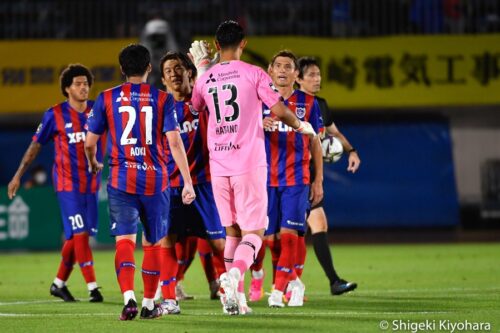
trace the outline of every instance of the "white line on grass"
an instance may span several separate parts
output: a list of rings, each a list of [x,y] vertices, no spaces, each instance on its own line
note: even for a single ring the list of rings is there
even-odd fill
[[[340,311],[324,312],[281,312],[278,311],[274,313],[255,313],[251,316],[275,316],[279,317],[288,316],[314,316],[312,317],[321,316],[361,316],[359,315],[373,316],[408,315],[424,315],[445,314],[452,313],[448,311],[418,311],[406,312],[402,311],[398,312],[362,312],[348,311],[344,312]],[[55,313],[51,314],[45,313],[0,313],[0,317],[64,317],[68,316],[75,317],[111,316],[119,316],[118,312],[114,313]],[[194,312],[185,314],[183,315],[204,316],[226,316],[228,315],[221,312],[202,312],[200,313]]]
[[[31,300],[29,301],[22,301],[4,302],[0,302],[0,306],[21,305],[32,304],[34,304],[51,303],[58,302],[62,302],[59,300]]]

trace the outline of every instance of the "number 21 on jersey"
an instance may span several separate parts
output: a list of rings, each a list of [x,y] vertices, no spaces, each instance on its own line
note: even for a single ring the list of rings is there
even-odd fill
[[[137,138],[132,137],[130,135],[137,118],[136,109],[132,106],[120,106],[118,109],[119,114],[124,112],[128,113],[128,120],[122,134],[120,141],[120,145],[133,145],[137,144]],[[153,110],[153,106],[143,106],[140,111],[145,113],[145,128],[146,144],[151,146],[152,142],[152,128]]]

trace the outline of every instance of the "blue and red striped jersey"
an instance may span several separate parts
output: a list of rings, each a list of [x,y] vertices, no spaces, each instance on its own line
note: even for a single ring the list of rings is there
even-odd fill
[[[166,190],[168,181],[165,132],[178,130],[178,125],[175,114],[173,96],[146,83],[134,84],[128,82],[119,86],[103,91],[97,98],[88,120],[89,131],[96,134],[102,134],[106,129],[108,133],[108,149],[110,172],[108,184],[114,188],[132,194],[152,195]]]
[[[207,143],[207,135],[208,113],[204,112],[198,113],[192,106],[189,100],[175,102],[175,110],[180,129],[181,136],[187,156],[190,172],[193,184],[199,184],[211,181],[210,174],[209,159],[209,155]],[[167,145],[168,170],[171,187],[180,187],[184,185],[183,179],[170,151],[168,144]]]
[[[310,184],[310,173],[309,168],[311,155],[310,148],[310,140],[308,136],[296,132],[290,127],[278,120],[276,125],[271,129],[265,131],[265,143],[268,168],[268,186],[275,187],[300,185],[301,184]],[[324,129],[319,106],[314,96],[305,93],[299,90],[295,90],[293,94],[284,102],[291,111],[295,112],[296,116],[301,120],[310,122],[315,131],[320,134]],[[263,110],[264,117],[269,116],[271,112],[268,107],[264,105]]]
[[[54,140],[54,162],[52,173],[54,187],[56,192],[69,191],[76,191],[82,193],[94,193],[99,189],[101,180],[101,174],[95,175],[88,172],[88,164],[85,154],[84,145],[87,128],[87,118],[93,105],[93,101],[87,101],[87,108],[85,112],[79,112],[73,109],[67,101],[49,108],[45,113],[41,122],[32,139],[34,141],[44,145],[51,140]],[[97,150],[97,157],[98,161],[102,162],[104,148],[103,144],[106,140],[101,140],[98,145]]]

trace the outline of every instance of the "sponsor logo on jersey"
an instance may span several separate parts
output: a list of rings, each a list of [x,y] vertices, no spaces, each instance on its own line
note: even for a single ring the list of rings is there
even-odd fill
[[[123,91],[122,92],[121,90],[120,95],[116,100],[116,102],[121,102],[122,100],[126,102],[130,100],[125,96],[125,95]]]
[[[152,170],[157,171],[157,168],[153,165],[149,165],[145,162],[141,163],[126,161],[125,160],[124,167],[134,169],[146,171],[147,170]]]
[[[192,120],[194,121],[185,121],[181,124],[180,133],[188,133],[192,131],[197,129],[198,127],[199,120],[197,119]]]
[[[70,122],[71,123],[66,123],[65,126],[65,128],[72,128],[73,124]]]
[[[40,123],[37,128],[36,132],[37,134],[42,130],[43,126],[43,125],[44,124]]]
[[[276,132],[274,131],[283,132],[289,132],[293,131],[293,128],[287,125],[280,121],[275,121],[273,126],[264,128],[265,131],[268,132]]]
[[[236,144],[236,145],[231,142],[227,143],[225,143],[219,144],[220,143],[215,143],[215,146],[214,151],[225,151],[238,150],[241,148],[239,144]]]
[[[67,133],[67,135],[69,139],[69,143],[72,144],[78,143],[84,141],[86,136],[85,132],[76,132],[72,133]]]
[[[213,76],[213,73],[210,73],[208,80],[207,79],[206,84],[210,83],[211,82],[216,82],[216,80]]]

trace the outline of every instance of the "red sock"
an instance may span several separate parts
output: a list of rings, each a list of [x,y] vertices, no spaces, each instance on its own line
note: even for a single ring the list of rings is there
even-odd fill
[[[212,255],[212,250],[207,240],[198,237],[197,244],[197,248],[200,259],[206,278],[209,283],[213,281],[217,278],[215,269],[213,264]]]
[[[79,264],[81,271],[86,283],[94,282],[96,281],[94,268],[93,263],[93,258],[91,249],[89,243],[89,235],[86,233],[81,233],[73,236],[74,242],[74,251],[76,260]]]
[[[257,255],[256,259],[250,268],[253,271],[259,271],[262,269],[265,256],[265,253],[267,242],[268,241],[264,240],[260,249]]]
[[[144,298],[154,298],[157,289],[160,276],[160,255],[161,249],[159,245],[155,246],[143,246],[144,255],[143,259],[142,268],[142,276],[144,288]]]
[[[276,270],[276,274],[275,289],[282,291],[285,291],[286,286],[289,281],[293,280],[296,276],[294,269],[295,257],[296,257],[297,249],[298,236],[294,234],[288,233],[281,233],[281,254],[277,266]]]
[[[281,252],[281,242],[278,238],[277,240],[268,240],[267,243],[270,249],[272,257],[272,262],[273,272],[272,283],[275,284],[276,273],[276,269]]]
[[[70,239],[65,241],[61,250],[62,258],[57,274],[57,278],[63,281],[67,281],[72,271],[75,262],[74,249],[74,240]]]
[[[303,236],[298,236],[297,251],[296,258],[296,262],[294,267],[296,273],[299,278],[302,276],[303,271],[307,252],[306,247],[305,237]]]
[[[162,295],[164,299],[170,299],[175,300],[176,298],[175,294],[176,278],[176,274],[179,267],[175,251],[175,247],[167,248],[161,247],[161,265],[160,276]]]
[[[135,242],[128,239],[120,239],[116,244],[115,263],[115,267],[118,281],[122,293],[129,290],[134,290],[134,285],[135,263],[134,256]]]
[[[178,262],[178,269],[176,277],[177,281],[180,281],[184,279],[185,272],[186,272],[193,260],[196,252],[197,237],[190,236],[176,243],[175,248],[176,257]]]

